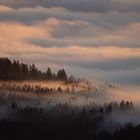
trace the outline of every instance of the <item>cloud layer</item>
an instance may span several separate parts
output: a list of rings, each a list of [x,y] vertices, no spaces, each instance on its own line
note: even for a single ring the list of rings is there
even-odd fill
[[[19,7],[34,7],[38,5],[44,6],[49,8],[52,7],[63,7],[72,11],[76,11],[93,12],[105,12],[114,11],[125,12],[129,12],[133,11],[138,12],[140,11],[139,6],[140,6],[140,2],[137,0],[122,0],[124,1],[118,0],[83,0],[70,0],[72,1],[66,0],[18,0],[20,1],[14,0],[1,0],[0,3],[0,4],[5,5],[11,6],[16,8]]]
[[[139,11],[140,3],[138,0],[126,0],[122,1],[118,0],[79,0],[75,1],[61,0],[40,0],[42,1],[34,0],[22,0],[18,1],[14,0],[0,0],[0,56],[7,56],[13,59],[18,59],[27,63],[36,63],[43,71],[48,66],[52,66],[54,70],[60,67],[65,67],[70,73],[79,74],[77,75],[91,78],[100,78],[116,82],[136,84],[140,84],[140,78],[139,74],[140,70],[140,9]]]

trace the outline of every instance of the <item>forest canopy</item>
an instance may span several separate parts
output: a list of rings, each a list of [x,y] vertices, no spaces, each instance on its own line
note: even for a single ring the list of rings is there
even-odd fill
[[[67,81],[68,79],[68,77],[64,69],[59,69],[57,73],[53,73],[50,67],[47,68],[46,72],[43,72],[39,70],[38,69],[35,65],[36,64],[30,64],[32,65],[21,63],[20,62],[15,60],[11,61],[10,59],[6,58],[0,58],[0,80],[56,80]]]

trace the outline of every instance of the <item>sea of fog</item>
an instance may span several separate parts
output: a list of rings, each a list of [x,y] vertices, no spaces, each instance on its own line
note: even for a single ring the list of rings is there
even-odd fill
[[[136,86],[120,86],[105,84],[95,84],[95,82],[90,86],[92,86],[90,91],[87,91],[77,90],[73,93],[55,93],[44,95],[40,95],[32,93],[26,92],[28,93],[18,92],[13,92],[14,100],[18,105],[19,106],[24,107],[28,106],[32,107],[36,107],[44,109],[50,110],[57,105],[62,104],[68,104],[73,107],[82,107],[86,105],[90,105],[89,106],[94,104],[99,105],[104,105],[105,103],[114,102],[120,103],[123,100],[128,101],[132,101],[134,105],[134,108],[130,110],[118,111],[114,111],[108,115],[107,114],[105,123],[106,122],[103,127],[105,128],[109,128],[109,130],[115,128],[110,122],[116,122],[116,124],[120,124],[133,123],[134,125],[139,124],[140,124],[140,95],[139,90],[140,92],[140,87]],[[1,98],[5,99],[0,101],[0,117],[3,118],[8,118],[12,112],[9,108],[10,104],[13,102],[12,98],[8,99],[9,91],[0,91]],[[58,83],[54,85],[53,86],[62,86],[65,88],[63,84]],[[47,85],[51,86],[53,84],[51,83],[47,83]],[[44,84],[44,83],[42,85],[46,86]],[[96,91],[95,89],[96,86]]]

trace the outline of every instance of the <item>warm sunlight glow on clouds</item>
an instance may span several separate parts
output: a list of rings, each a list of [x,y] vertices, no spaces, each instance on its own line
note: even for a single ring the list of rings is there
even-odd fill
[[[58,67],[66,67],[68,71],[77,72],[79,75],[91,77],[97,76],[114,81],[120,81],[140,84],[139,75],[136,76],[140,71],[140,11],[138,7],[140,3],[136,0],[132,1],[128,0],[122,1],[107,0],[100,2],[96,0],[91,1],[77,0],[77,2],[73,1],[68,1],[66,4],[64,0],[56,1],[57,0],[52,1],[44,0],[40,1],[34,0],[27,1],[23,0],[18,2],[14,0],[12,1],[5,0],[5,1],[0,0],[0,56],[2,57],[6,56],[11,58],[20,60],[27,63],[34,63],[43,70],[45,70],[47,64],[55,69]],[[79,6],[79,1],[83,4]],[[95,4],[98,8],[94,6]]]
[[[1,6],[0,4],[0,13],[4,12],[2,13],[7,12],[13,11],[13,8],[12,8],[5,6]]]

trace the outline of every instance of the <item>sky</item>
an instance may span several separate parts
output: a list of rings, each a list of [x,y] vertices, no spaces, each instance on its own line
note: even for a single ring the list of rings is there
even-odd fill
[[[55,71],[60,68],[65,68],[69,74],[72,74],[81,77],[94,80],[95,79],[114,82],[115,83],[135,85],[140,85],[140,0],[0,0],[0,57],[7,57],[13,59],[19,60],[22,62],[31,64],[32,63],[36,64],[39,69],[45,71],[48,66],[52,68]]]

